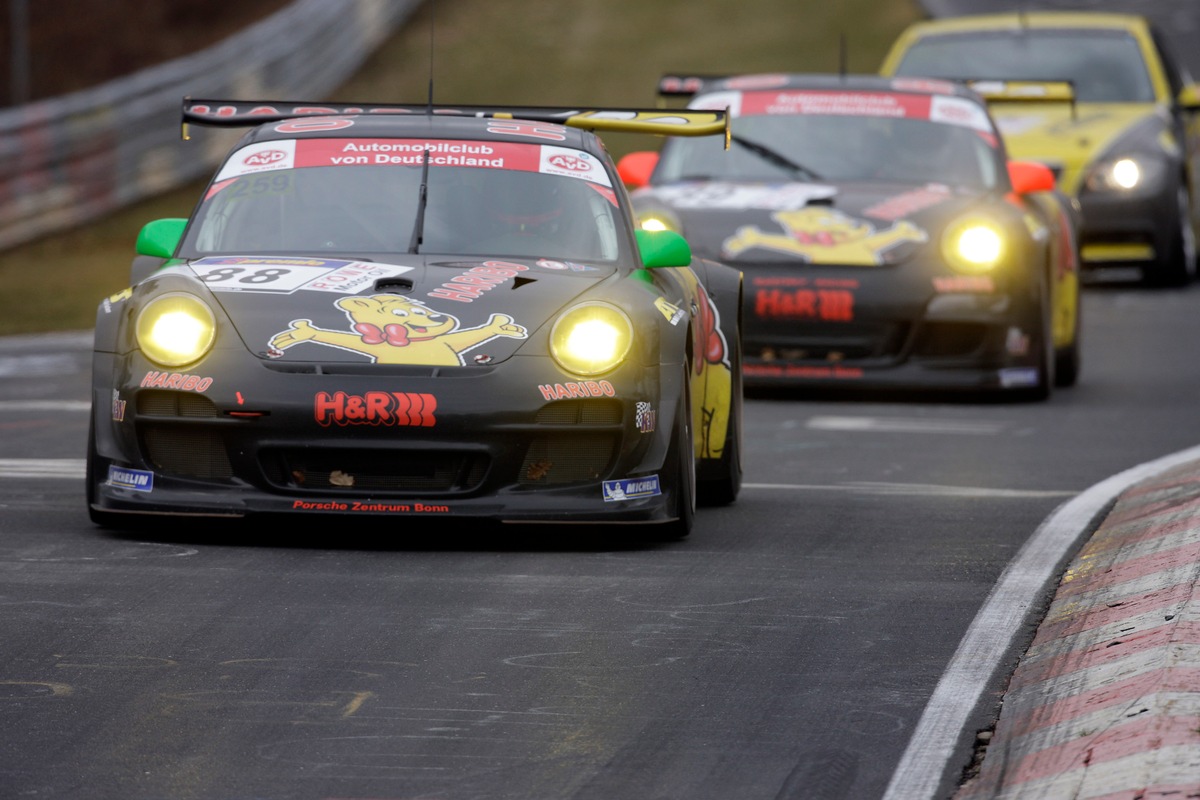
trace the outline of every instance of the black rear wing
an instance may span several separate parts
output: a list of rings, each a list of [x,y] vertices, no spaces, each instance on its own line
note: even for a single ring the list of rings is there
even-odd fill
[[[586,130],[680,136],[697,136],[723,134],[729,139],[729,117],[726,110],[556,107],[522,107],[466,105],[454,106],[432,106],[425,104],[391,104],[313,103],[298,101],[262,101],[185,98],[182,107],[182,138],[188,139],[188,124],[224,127],[246,127],[300,117],[384,114],[420,115],[452,115],[552,123]]]

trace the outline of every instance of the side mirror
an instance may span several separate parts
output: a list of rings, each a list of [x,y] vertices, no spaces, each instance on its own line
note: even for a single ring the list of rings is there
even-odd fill
[[[1049,167],[1042,163],[1030,161],[1008,161],[1008,172],[1014,192],[1019,195],[1037,192],[1054,191],[1056,184],[1054,175]]]
[[[135,252],[142,256],[151,256],[159,258],[169,258],[173,256],[179,244],[188,221],[186,218],[163,218],[145,224],[139,233],[135,246]]]
[[[629,187],[638,188],[648,185],[650,177],[656,166],[660,155],[653,151],[636,151],[628,154],[620,158],[617,164],[617,171],[623,182]]]
[[[1187,111],[1195,111],[1200,110],[1200,85],[1194,84],[1187,84],[1180,91],[1176,99],[1178,106]]]
[[[692,253],[689,243],[679,234],[671,230],[651,231],[636,229],[635,234],[643,264],[648,269],[671,267],[685,267],[691,265]]]

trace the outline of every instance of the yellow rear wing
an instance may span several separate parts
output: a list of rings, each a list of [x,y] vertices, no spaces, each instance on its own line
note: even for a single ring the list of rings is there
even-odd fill
[[[1017,80],[969,79],[964,83],[991,104],[1034,103],[1054,103],[1069,104],[1073,118],[1076,108],[1076,97],[1073,84],[1070,80],[1047,80],[1043,81]]]
[[[187,124],[226,127],[247,127],[265,123],[314,116],[376,115],[382,114],[460,116],[545,122],[586,130],[680,136],[698,136],[724,134],[728,142],[730,120],[726,110],[617,108],[481,106],[469,105],[449,106],[418,104],[371,103],[367,104],[207,99],[184,97],[182,109],[182,138],[188,139]]]

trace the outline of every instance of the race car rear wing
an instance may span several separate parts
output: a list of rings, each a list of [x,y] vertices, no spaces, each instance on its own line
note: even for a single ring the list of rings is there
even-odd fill
[[[478,106],[432,106],[425,104],[402,104],[380,103],[365,104],[203,99],[184,97],[182,109],[182,138],[189,139],[187,124],[227,127],[243,127],[309,116],[339,116],[369,114],[420,114],[455,115],[552,123],[585,130],[681,136],[725,135],[727,148],[730,136],[729,116],[726,110]]]
[[[1076,116],[1076,98],[1073,81],[1067,80],[1007,80],[985,79],[966,79],[961,81],[982,97],[988,104],[1022,103],[1064,103],[1070,106],[1072,118]]]

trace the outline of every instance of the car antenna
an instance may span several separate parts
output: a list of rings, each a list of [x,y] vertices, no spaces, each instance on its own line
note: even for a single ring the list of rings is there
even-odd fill
[[[844,32],[839,34],[839,76],[844,79],[847,74],[847,52],[846,37]]]
[[[433,112],[433,87],[434,65],[434,42],[435,14],[436,2],[431,2],[429,6],[430,10],[429,45],[429,74],[428,95],[427,114],[432,116]]]
[[[418,253],[423,239],[424,218],[427,205],[428,179],[430,156],[430,150],[427,144],[423,152],[421,182],[420,182],[416,215],[408,252],[412,254]],[[436,3],[430,3],[429,76],[427,110],[427,116],[433,116],[433,63],[434,41],[434,12]]]

